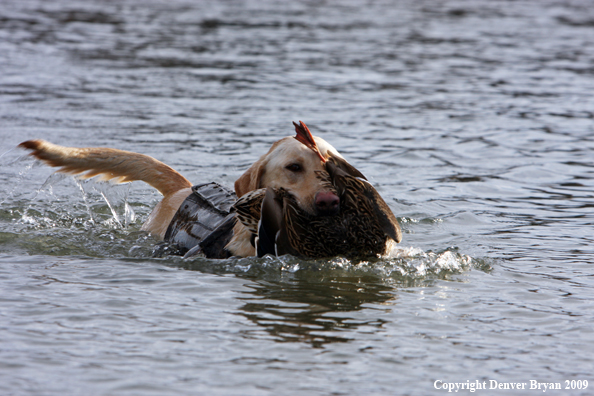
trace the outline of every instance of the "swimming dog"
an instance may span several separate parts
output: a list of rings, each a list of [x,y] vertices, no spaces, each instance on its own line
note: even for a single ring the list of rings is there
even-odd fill
[[[234,199],[264,188],[281,189],[290,192],[299,210],[311,216],[336,216],[340,211],[340,198],[335,188],[321,174],[326,173],[326,163],[329,158],[344,171],[356,178],[364,179],[363,175],[345,160],[335,148],[320,137],[314,137],[304,123],[294,124],[297,135],[283,138],[275,142],[267,153],[263,155],[241,175],[234,185],[236,197],[226,193],[227,202],[218,225],[227,217],[224,212],[230,209]],[[102,181],[112,180],[119,183],[141,180],[156,188],[164,198],[157,204],[141,228],[161,239],[166,239],[171,232],[172,221],[179,225],[174,218],[178,212],[188,207],[185,202],[196,193],[200,194],[185,177],[167,165],[147,155],[110,148],[79,148],[60,146],[41,140],[28,140],[19,146],[32,151],[31,155],[50,166],[59,168],[58,172],[76,175],[82,178],[98,177]],[[231,212],[229,221],[224,222],[228,231],[224,237],[223,253],[219,252],[213,257],[237,256],[244,257],[257,255],[253,229],[240,221],[235,221]],[[388,207],[384,205],[390,216],[392,231],[390,238],[399,243],[401,236],[398,223]]]

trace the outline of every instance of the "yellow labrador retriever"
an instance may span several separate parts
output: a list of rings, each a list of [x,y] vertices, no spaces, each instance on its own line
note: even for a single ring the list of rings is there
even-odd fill
[[[119,183],[141,180],[156,188],[163,196],[141,228],[162,239],[163,239],[174,216],[187,197],[192,194],[192,184],[175,170],[150,156],[111,148],[77,148],[60,146],[41,140],[29,140],[19,145],[32,151],[31,155],[51,166],[60,168],[58,172],[81,175],[82,179],[97,176],[102,180],[114,180]],[[304,123],[296,124],[297,137],[286,137],[274,143],[268,152],[253,164],[235,183],[235,192],[238,197],[255,190],[267,187],[285,189],[291,192],[302,210],[313,215],[334,215],[338,210],[341,201],[334,191],[317,175],[324,170],[324,162],[330,157],[339,161],[356,175],[361,175],[358,171],[349,165],[334,147],[321,138],[312,136]],[[252,256],[256,255],[251,233],[240,221],[234,225],[233,235],[225,248],[233,256]],[[309,136],[304,137],[305,131]]]

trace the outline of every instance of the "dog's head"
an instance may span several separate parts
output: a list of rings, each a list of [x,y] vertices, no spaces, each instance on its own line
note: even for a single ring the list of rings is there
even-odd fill
[[[320,137],[312,137],[305,125],[301,122],[300,126],[296,124],[297,137],[286,137],[274,143],[270,150],[251,166],[235,183],[235,190],[238,197],[257,189],[266,187],[283,188],[291,193],[296,199],[299,206],[304,210],[313,215],[333,215],[338,213],[340,201],[334,189],[321,175],[326,173],[325,164],[326,160],[331,157],[345,168],[354,173],[359,177],[364,177],[355,168],[348,164],[335,148]]]

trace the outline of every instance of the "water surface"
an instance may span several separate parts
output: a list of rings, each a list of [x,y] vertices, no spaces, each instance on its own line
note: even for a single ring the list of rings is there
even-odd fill
[[[0,391],[10,395],[418,395],[447,393],[434,388],[434,382],[498,381],[505,382],[588,380],[594,385],[593,282],[594,162],[594,11],[584,1],[444,1],[238,2],[25,0],[0,4],[0,360]],[[293,134],[291,121],[304,120],[313,132],[327,140],[372,181],[401,222],[404,235],[400,248],[385,258],[358,263],[341,258],[304,262],[290,257],[224,260],[151,258],[156,240],[138,230],[160,195],[142,183],[116,186],[62,176],[27,157],[16,145],[25,139],[42,138],[62,145],[113,147],[152,155],[178,170],[195,184],[215,180],[229,186],[277,139]],[[557,391],[553,394],[592,394],[591,388]]]

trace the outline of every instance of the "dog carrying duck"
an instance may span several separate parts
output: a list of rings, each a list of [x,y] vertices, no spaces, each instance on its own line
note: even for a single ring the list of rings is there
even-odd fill
[[[402,236],[398,221],[388,206],[365,176],[343,158],[336,149],[321,138],[313,136],[307,126],[301,121],[294,124],[297,136],[280,139],[235,182],[234,191],[213,182],[194,186],[183,176],[165,164],[147,155],[109,148],[76,148],[60,146],[41,140],[31,140],[21,143],[21,147],[31,150],[31,155],[53,167],[59,167],[58,172],[78,175],[83,178],[98,176],[103,180],[122,182],[142,180],[160,191],[164,195],[141,228],[175,247],[177,252],[188,257],[199,255],[214,258],[239,257],[289,254],[306,259],[315,259],[335,256],[356,257],[380,256],[386,253],[392,243],[400,243]]]

